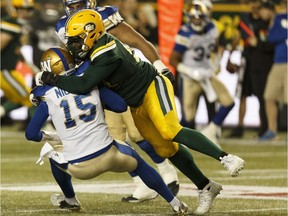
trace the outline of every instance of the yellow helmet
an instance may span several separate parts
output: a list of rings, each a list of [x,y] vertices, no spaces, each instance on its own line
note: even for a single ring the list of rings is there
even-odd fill
[[[75,63],[73,58],[66,49],[64,49],[60,47],[51,47],[43,53],[43,54],[40,61],[41,69],[43,71],[52,72],[53,74],[64,75],[68,76],[69,75],[75,72]]]
[[[72,15],[67,21],[65,27],[65,32],[68,39],[67,44],[67,48],[74,58],[84,60],[87,55],[93,46],[105,32],[105,28],[102,19],[101,15],[97,12],[93,10],[87,9],[79,11]]]
[[[15,8],[25,8],[27,9],[34,8],[34,0],[12,0],[12,6]]]

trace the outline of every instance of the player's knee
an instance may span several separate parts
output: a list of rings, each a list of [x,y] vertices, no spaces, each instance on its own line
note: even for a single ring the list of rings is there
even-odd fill
[[[178,150],[178,144],[173,142],[171,142],[171,145],[165,145],[165,148],[157,149],[156,152],[160,157],[165,158],[169,158],[176,154]]]
[[[163,125],[159,131],[163,139],[170,141],[172,141],[175,136],[178,132],[179,131],[178,129],[178,125],[176,128],[174,125],[166,124],[164,125]],[[180,127],[180,124],[179,125]]]
[[[142,137],[138,131],[131,131],[127,133],[129,134],[128,135],[130,139],[130,140],[136,143],[143,140],[145,138]]]

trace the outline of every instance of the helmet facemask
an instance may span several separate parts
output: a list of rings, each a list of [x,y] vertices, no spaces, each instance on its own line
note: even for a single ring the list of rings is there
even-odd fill
[[[74,37],[68,37],[68,40],[66,45],[67,49],[70,53],[75,59],[80,60],[82,61],[86,59],[88,52],[89,54],[90,49],[85,43],[85,38],[81,38],[80,36],[76,36]]]
[[[207,24],[209,19],[207,7],[201,2],[197,2],[192,4],[188,12],[188,15],[190,19],[190,24],[193,30],[199,33],[203,32]]]
[[[71,16],[72,15],[78,11],[84,9],[96,9],[97,2],[95,1],[97,0],[63,0],[63,5],[65,12],[67,16]]]

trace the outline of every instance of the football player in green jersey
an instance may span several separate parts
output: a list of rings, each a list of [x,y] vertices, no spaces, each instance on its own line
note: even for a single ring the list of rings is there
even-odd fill
[[[45,84],[58,87],[71,93],[84,94],[90,91],[98,84],[102,83],[107,87],[119,94],[131,108],[132,115],[136,125],[142,136],[152,144],[158,155],[168,159],[199,188],[201,188],[200,194],[205,202],[200,205],[195,213],[203,214],[211,208],[213,201],[222,189],[221,185],[208,179],[202,173],[195,164],[192,156],[185,146],[189,148],[210,156],[220,161],[233,177],[238,176],[239,172],[244,166],[244,160],[234,155],[228,154],[219,148],[212,142],[199,132],[181,126],[178,119],[174,99],[173,87],[169,79],[158,73],[156,69],[150,64],[141,60],[134,55],[129,48],[116,38],[106,32],[100,15],[96,12],[92,10],[86,9],[78,12],[73,15],[67,20],[65,28],[66,35],[68,39],[66,46],[75,59],[84,60],[89,59],[91,63],[84,73],[82,77],[70,76],[60,76],[47,72],[38,73],[35,78],[36,84],[40,86]]]

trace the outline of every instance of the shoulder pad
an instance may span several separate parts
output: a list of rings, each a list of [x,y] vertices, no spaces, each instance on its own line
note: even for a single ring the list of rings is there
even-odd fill
[[[67,16],[62,16],[64,17],[60,17],[62,18],[57,22],[55,28],[55,30],[57,33],[60,29],[65,27],[65,24],[68,18]]]
[[[52,88],[54,87],[52,86],[36,86],[36,87],[32,89],[31,93],[33,93],[36,97],[40,97],[44,96],[46,92]]]
[[[111,41],[106,44],[99,47],[94,50],[90,56],[91,61],[92,61],[97,57],[109,51],[114,49],[115,47],[116,49],[116,44],[115,40],[113,40]]]
[[[2,19],[0,23],[0,29],[4,31],[13,33],[20,34],[22,32],[22,28],[20,24],[14,19],[10,17],[7,17],[7,19]]]
[[[114,6],[107,6],[103,7],[96,7],[96,11],[101,14],[103,20],[104,20],[110,16],[118,12],[118,8]]]

